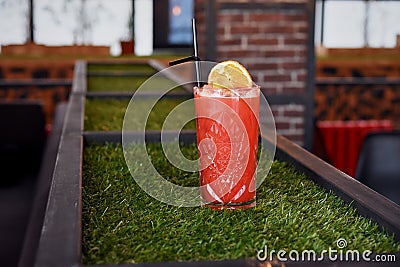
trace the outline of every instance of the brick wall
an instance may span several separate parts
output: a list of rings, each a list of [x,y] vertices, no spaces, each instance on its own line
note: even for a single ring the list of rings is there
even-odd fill
[[[271,109],[274,116],[275,121],[277,130],[278,133],[283,135],[287,137],[294,142],[301,144],[305,143],[304,142],[304,138],[305,130],[304,132],[305,124],[304,116],[305,112],[305,108],[304,105],[294,104],[287,104],[283,105],[271,105]]]
[[[256,83],[260,85],[267,97],[271,95],[287,95],[303,97],[307,92],[307,47],[309,40],[308,1],[273,1],[195,0],[195,13],[197,25],[200,58],[218,61],[233,59],[242,63],[249,71]],[[304,145],[306,119],[306,108],[304,104],[297,101],[293,102],[275,104],[270,102],[275,117],[278,133],[282,134],[294,141]]]
[[[4,59],[0,61],[0,79],[9,80],[49,79],[73,79],[74,60],[34,60],[30,61],[28,60],[24,60]]]
[[[68,99],[71,90],[71,86],[65,85],[40,86],[35,86],[31,85],[33,86],[15,87],[17,86],[0,87],[0,100],[4,100],[12,102],[13,100],[22,99],[40,100],[43,106],[43,110],[45,114],[46,122],[49,125],[51,125],[53,121],[53,117],[56,106],[61,102],[66,102]]]
[[[34,59],[12,58],[2,58],[0,61],[0,100],[12,101],[18,99],[32,99],[42,101],[44,111],[46,116],[46,123],[51,125],[55,108],[58,103],[67,101],[71,88],[75,59]],[[42,85],[37,85],[38,80],[42,81]],[[47,84],[46,81],[52,81]]]

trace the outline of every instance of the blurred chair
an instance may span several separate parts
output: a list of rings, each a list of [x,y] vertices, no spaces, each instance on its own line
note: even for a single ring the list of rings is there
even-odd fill
[[[1,266],[17,266],[24,239],[25,232],[31,208],[35,185],[41,162],[43,148],[46,140],[45,131],[45,117],[42,103],[36,100],[22,99],[8,101],[0,100],[0,238],[2,242],[0,244],[0,258]]]
[[[15,183],[22,177],[29,175],[36,176],[40,166],[42,153],[46,138],[45,125],[45,115],[43,110],[43,106],[41,101],[25,99],[20,99],[11,101],[0,101],[0,160],[2,177],[0,183]]]
[[[390,132],[378,132],[370,133],[364,140],[358,161],[355,178],[359,181],[400,205],[400,131],[392,131]]]

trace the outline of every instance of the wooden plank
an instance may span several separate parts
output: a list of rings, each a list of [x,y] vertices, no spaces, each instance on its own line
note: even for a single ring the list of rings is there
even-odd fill
[[[72,94],[69,101],[65,121],[54,171],[50,189],[46,211],[36,258],[35,266],[74,266],[81,262],[81,233],[82,229],[81,214],[82,206],[81,191],[82,157],[83,139],[81,134],[82,128],[84,95]]]
[[[72,89],[72,94],[82,93],[86,93],[87,91],[87,65],[86,61],[82,60],[78,60],[75,64],[74,71],[74,75]]]
[[[307,1],[307,15],[308,19],[307,23],[308,29],[307,38],[307,65],[305,101],[304,128],[305,128],[304,141],[304,147],[310,151],[312,151],[313,147],[314,135],[314,106],[315,86],[314,82],[315,78],[315,43],[314,39],[315,29],[315,1]]]
[[[349,78],[343,77],[335,78],[337,77],[333,78],[316,78],[315,83],[317,86],[320,85],[400,85],[400,79],[383,78],[377,77],[365,77],[361,78],[353,77]]]
[[[81,183],[82,171],[83,139],[82,135],[83,127],[84,105],[84,92],[86,92],[86,62],[82,61],[78,61],[75,66],[72,94],[69,99],[57,157],[51,183],[47,205],[41,234],[36,257],[35,266],[74,266],[80,264],[81,260],[81,237],[82,225],[81,216],[82,208]]]
[[[5,87],[9,87],[25,89],[23,88],[32,86],[39,87],[47,87],[64,86],[68,87],[72,86],[72,81],[69,79],[42,79],[22,80],[6,80],[0,79],[0,90]]]

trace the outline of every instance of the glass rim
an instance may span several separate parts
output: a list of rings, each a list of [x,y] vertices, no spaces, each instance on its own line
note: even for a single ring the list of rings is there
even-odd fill
[[[252,87],[243,87],[227,88],[215,88],[210,86],[210,87],[206,89],[214,90],[245,90],[256,89],[260,89],[261,91],[261,86],[256,84],[255,82],[252,82]],[[199,87],[200,86],[195,86],[192,88],[196,89],[194,88],[201,89],[205,87],[203,86],[208,86],[210,85],[206,83]]]

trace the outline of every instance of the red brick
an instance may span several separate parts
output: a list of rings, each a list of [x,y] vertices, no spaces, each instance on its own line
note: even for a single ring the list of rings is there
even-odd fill
[[[257,84],[261,86],[261,92],[262,91],[264,95],[268,96],[269,95],[274,95],[279,93],[278,90],[279,89],[275,87],[273,88],[265,88],[265,85],[264,87],[261,83],[261,85],[259,83]],[[276,114],[273,115],[276,116]],[[276,112],[278,112],[277,110]]]
[[[307,21],[308,19],[307,15],[304,13],[300,13],[302,14],[284,14],[284,15],[282,19],[282,20],[287,21]]]
[[[221,36],[226,34],[225,29],[224,27],[218,27],[216,30],[216,32],[217,36]]]
[[[239,22],[243,21],[243,14],[219,14],[217,19],[219,23],[224,23]]]
[[[307,75],[303,74],[298,74],[297,76],[297,80],[300,81],[305,82],[307,78]]]
[[[283,38],[283,43],[286,45],[307,45],[307,42],[308,40],[301,38],[294,38],[286,37],[288,38]]]
[[[266,21],[276,22],[287,21],[307,21],[307,17],[306,14],[288,14],[278,13],[264,12],[266,13],[261,13],[251,14],[250,16],[250,20],[259,22]]]
[[[275,126],[277,129],[289,129],[290,127],[290,123],[288,122],[282,122],[276,121]]]
[[[276,123],[276,118],[278,118],[280,114],[280,111],[276,109],[274,109],[271,107],[272,114],[274,117]]]
[[[290,75],[275,75],[271,76],[269,75],[264,77],[264,82],[282,82],[291,81],[291,79]]]
[[[305,86],[300,86],[302,87],[291,85],[293,84],[288,84],[290,85],[284,85],[284,87],[282,89],[282,93],[287,94],[303,94],[305,91]]]
[[[250,63],[252,64],[247,64],[247,68],[250,70],[274,70],[279,68],[279,64],[277,63]]]
[[[306,25],[298,25],[294,27],[296,33],[307,33],[308,31],[308,26]]]
[[[280,19],[280,17],[279,19],[280,14],[266,13],[258,13],[254,14],[251,14],[250,17],[250,21],[262,22],[265,21],[276,21]]]
[[[285,26],[270,25],[266,26],[263,26],[261,27],[262,33],[273,34],[280,34],[291,33],[295,33],[297,32],[295,27],[291,26]]]
[[[231,34],[243,34],[256,33],[260,33],[261,31],[259,27],[253,26],[246,26],[240,25],[236,26],[232,25],[231,28]]]
[[[282,57],[293,57],[297,55],[296,52],[297,51],[289,50],[274,50],[276,51],[268,50],[270,51],[265,51],[264,54],[267,57],[281,58]]]
[[[217,45],[223,46],[230,45],[241,45],[241,39],[231,39],[221,38],[217,40]]]
[[[307,51],[305,47],[303,48],[305,49],[297,50],[296,52],[296,56],[305,57],[307,56]]]
[[[278,45],[278,41],[279,42],[277,38],[253,38],[250,36],[248,40],[248,44],[251,45]]]
[[[223,47],[219,47],[217,51],[221,53],[222,57],[231,58],[235,57],[236,58],[240,58],[259,57],[263,57],[263,52],[256,50],[230,50]]]
[[[303,69],[307,68],[306,67],[306,63],[304,62],[282,62],[281,65],[282,68],[286,70]]]
[[[290,125],[291,129],[304,129],[304,123],[303,121],[299,122],[298,121],[294,122],[290,122]]]

